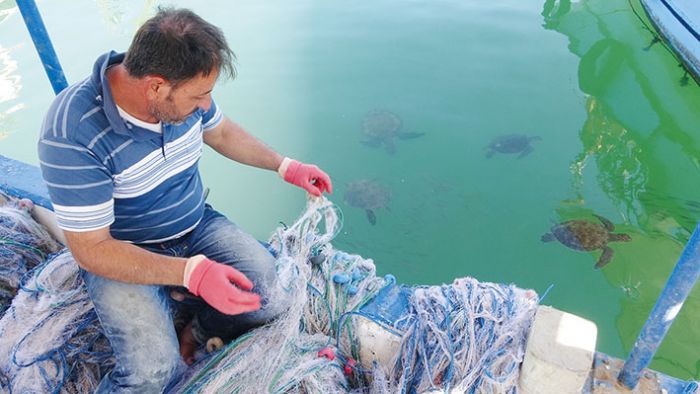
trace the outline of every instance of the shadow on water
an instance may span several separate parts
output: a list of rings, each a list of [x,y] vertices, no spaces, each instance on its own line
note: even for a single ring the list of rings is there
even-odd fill
[[[620,289],[620,312],[615,322],[626,352],[630,350],[683,247],[700,218],[700,137],[698,133],[700,89],[695,83],[683,83],[685,73],[671,54],[655,37],[638,1],[618,0],[583,0],[578,2],[546,0],[543,7],[544,27],[568,37],[570,52],[579,57],[578,80],[580,89],[587,95],[586,106],[587,117],[579,133],[582,151],[572,159],[571,169],[573,190],[576,209],[562,205],[559,215],[568,218],[589,213],[586,203],[586,180],[595,179],[600,189],[619,212],[625,223],[616,223],[617,231],[629,233],[633,241],[616,248],[615,262],[601,272],[611,285]],[[700,312],[700,289],[696,288],[680,313],[654,360],[652,367],[681,378],[700,378],[700,363],[697,350],[700,343],[700,329],[695,316]]]

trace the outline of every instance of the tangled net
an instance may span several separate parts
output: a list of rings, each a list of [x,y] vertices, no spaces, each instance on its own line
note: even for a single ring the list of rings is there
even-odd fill
[[[24,279],[20,290],[0,322],[0,382],[9,392],[74,393],[94,393],[101,377],[113,367],[114,363],[110,346],[99,325],[98,319],[78,273],[78,267],[69,251],[65,249],[37,267]]]
[[[382,291],[396,285],[392,276],[378,277],[372,260],[333,249],[331,242],[340,230],[342,219],[340,211],[327,199],[312,199],[301,216],[292,226],[277,229],[270,241],[270,247],[277,256],[278,287],[270,298],[289,305],[284,314],[272,322],[238,338],[217,352],[201,356],[171,391],[181,393],[210,392],[245,393],[323,393],[344,392],[367,393],[425,392],[434,389],[463,392],[515,393],[527,335],[537,303],[536,294],[512,286],[478,282],[471,278],[457,279],[451,285],[410,288],[410,299],[399,319],[388,323],[362,310]],[[32,388],[42,392],[90,392],[113,365],[111,353],[69,253],[62,252],[35,269],[0,324],[0,373],[5,376],[2,385],[11,388]],[[357,334],[361,319],[373,321],[396,337],[400,344],[391,362],[385,364],[360,359],[364,339]]]
[[[45,260],[47,255],[60,249],[60,245],[49,236],[45,229],[34,221],[30,214],[33,204],[28,200],[9,199],[0,195],[0,317],[3,314],[16,294],[22,277],[26,272]]]

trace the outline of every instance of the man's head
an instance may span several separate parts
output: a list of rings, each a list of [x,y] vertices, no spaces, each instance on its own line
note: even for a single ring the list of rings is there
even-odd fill
[[[146,95],[151,115],[164,122],[177,123],[182,121],[198,108],[208,109],[211,104],[210,94],[218,77],[222,73],[234,79],[236,72],[234,65],[235,55],[228,46],[222,31],[187,9],[160,8],[156,15],[144,23],[137,32],[124,59],[123,65],[131,77],[144,80],[147,86]]]

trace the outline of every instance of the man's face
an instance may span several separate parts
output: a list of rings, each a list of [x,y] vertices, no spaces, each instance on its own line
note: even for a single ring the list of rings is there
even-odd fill
[[[207,76],[200,75],[196,77],[181,83],[175,89],[168,83],[161,87],[158,96],[149,104],[149,111],[152,116],[165,123],[176,124],[181,123],[194,112],[199,108],[208,111],[211,105],[211,93],[218,77],[218,71],[214,70]]]

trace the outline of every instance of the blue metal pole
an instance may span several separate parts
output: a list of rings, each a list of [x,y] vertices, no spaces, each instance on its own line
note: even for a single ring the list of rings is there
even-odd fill
[[[46,73],[56,95],[68,86],[66,79],[38,9],[34,0],[16,0],[18,7],[44,66]]]
[[[698,224],[686,246],[655,305],[618,377],[618,381],[627,388],[632,389],[637,385],[642,371],[651,361],[659,346],[682,306],[700,276],[700,224]]]

